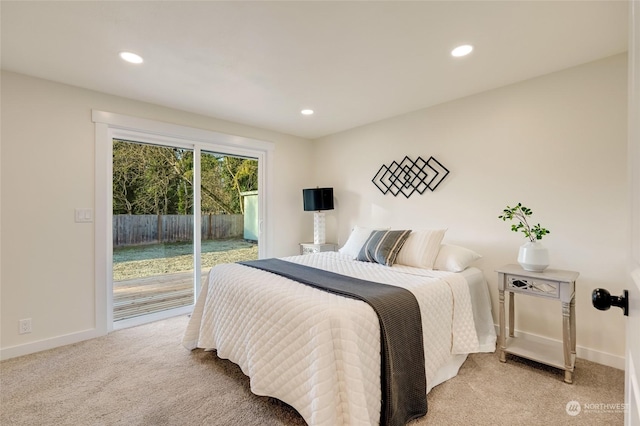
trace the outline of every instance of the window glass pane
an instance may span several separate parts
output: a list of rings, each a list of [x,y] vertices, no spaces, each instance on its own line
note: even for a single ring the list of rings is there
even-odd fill
[[[113,317],[116,321],[193,304],[194,297],[193,284],[193,151],[187,149],[136,143],[128,141],[113,140]]]
[[[201,263],[204,277],[210,268],[216,264],[258,259],[258,159],[247,158],[203,151],[201,157],[201,210],[202,218]]]

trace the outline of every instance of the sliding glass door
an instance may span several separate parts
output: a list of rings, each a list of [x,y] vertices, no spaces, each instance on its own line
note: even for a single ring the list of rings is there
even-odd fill
[[[269,195],[273,172],[272,157],[276,145],[266,141],[92,109],[92,120],[95,125],[95,231],[95,312],[96,332],[100,334],[122,328],[190,312],[204,276],[213,264],[231,259],[219,254],[224,251],[237,250],[248,258],[266,257],[270,254]],[[229,211],[208,202],[207,195],[216,181],[234,185],[236,197],[235,208]],[[154,286],[172,290],[170,295],[140,294],[122,283],[128,280],[137,280],[136,285],[145,285],[144,280],[154,281],[145,288],[152,290]],[[128,293],[129,302],[135,299],[146,302],[145,311],[128,305],[129,313],[115,312],[124,310],[119,294]],[[257,185],[247,185],[245,169],[257,170]],[[189,283],[183,287],[173,282],[177,275],[190,275]],[[215,164],[227,170],[225,175],[220,168],[217,176],[211,168]],[[157,306],[148,308],[156,302],[166,310],[156,311]],[[232,219],[236,215],[242,215],[242,221]],[[217,253],[217,260],[208,259]],[[171,277],[172,284],[163,282]]]
[[[113,139],[112,198],[113,251],[112,256],[113,322],[119,326],[147,317],[193,305],[195,295],[211,267],[217,264],[258,258],[259,226],[259,159],[198,149]]]

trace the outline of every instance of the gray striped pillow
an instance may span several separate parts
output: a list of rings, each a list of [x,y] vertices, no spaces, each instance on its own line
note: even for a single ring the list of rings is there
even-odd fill
[[[356,260],[373,262],[389,266],[393,265],[400,250],[412,231],[410,230],[389,230],[385,231],[373,231],[361,249],[359,254]]]

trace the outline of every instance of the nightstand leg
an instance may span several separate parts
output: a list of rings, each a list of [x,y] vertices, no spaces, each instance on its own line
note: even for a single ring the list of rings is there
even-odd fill
[[[505,351],[505,332],[506,334],[505,325],[505,318],[504,295],[504,291],[499,289],[499,334],[498,338],[499,350],[499,358],[501,362],[506,362]]]
[[[564,381],[569,384],[572,384],[573,382],[573,373],[574,372],[565,370],[565,376]]]
[[[515,325],[514,321],[515,301],[514,292],[509,292],[509,335],[510,337],[514,337],[514,333]]]
[[[572,343],[571,351],[572,355],[576,356],[576,327],[575,320],[576,322],[575,313],[575,298],[571,298],[570,309],[570,316],[571,338],[571,345]]]
[[[564,382],[571,384],[573,381],[573,366],[571,353],[573,344],[571,340],[571,336],[573,332],[571,325],[572,320],[571,315],[571,308],[570,303],[562,302],[563,324],[563,339],[564,361],[565,375]]]

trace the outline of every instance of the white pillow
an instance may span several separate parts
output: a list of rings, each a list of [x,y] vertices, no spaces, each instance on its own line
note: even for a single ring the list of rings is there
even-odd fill
[[[441,242],[447,229],[429,229],[414,231],[410,234],[399,253],[396,260],[396,263],[404,265],[428,269],[432,269],[436,258],[440,249]]]
[[[356,225],[353,229],[347,241],[344,246],[339,249],[338,252],[344,254],[348,254],[351,258],[356,259],[358,256],[362,247],[369,237],[373,231],[380,230],[387,230],[390,228],[373,228],[361,227]]]
[[[464,270],[473,262],[481,258],[481,255],[469,249],[454,245],[442,244],[439,252],[436,258],[433,269],[442,270],[453,272],[460,272]]]

